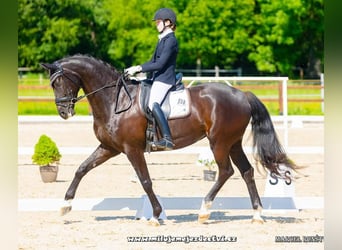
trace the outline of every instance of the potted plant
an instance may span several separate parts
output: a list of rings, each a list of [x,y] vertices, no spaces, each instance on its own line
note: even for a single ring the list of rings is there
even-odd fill
[[[43,182],[52,182],[56,181],[58,172],[58,165],[60,158],[61,160],[61,155],[55,142],[48,136],[43,134],[40,137],[34,148],[34,153],[32,156],[32,161],[39,166],[41,177]]]
[[[215,160],[214,159],[210,159],[206,158],[208,159],[199,159],[198,161],[201,165],[205,167],[206,169],[203,170],[204,180],[209,181],[215,181],[217,171],[216,170],[217,165]]]

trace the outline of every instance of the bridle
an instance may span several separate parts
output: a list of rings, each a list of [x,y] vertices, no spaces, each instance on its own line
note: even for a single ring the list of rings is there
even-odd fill
[[[83,95],[76,97],[72,96],[72,92],[69,96],[60,97],[55,99],[55,105],[67,108],[72,108],[76,103],[82,99],[98,92],[104,89],[116,86],[117,91],[116,92],[116,99],[115,112],[116,114],[127,111],[132,105],[132,98],[128,90],[126,81],[125,80],[125,75],[121,74],[117,79],[117,80],[106,84],[103,86],[93,91]],[[79,88],[82,87],[80,75],[78,73],[63,67],[58,63],[54,63],[57,69],[50,77],[50,83],[53,88],[54,86],[54,82],[60,77],[65,77],[68,79]],[[118,101],[119,93],[120,95],[121,86],[123,86],[125,91],[129,98],[130,102],[127,108],[117,111]],[[78,82],[73,79],[66,73],[70,73],[71,75],[75,75],[79,80]]]

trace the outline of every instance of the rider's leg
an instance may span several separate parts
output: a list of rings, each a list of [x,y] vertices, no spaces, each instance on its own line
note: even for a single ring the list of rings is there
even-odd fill
[[[170,131],[167,120],[164,115],[160,107],[160,105],[169,90],[169,89],[173,86],[162,82],[156,81],[155,81],[152,86],[150,95],[149,104],[148,106],[156,120],[158,126],[161,132],[163,138],[156,143],[157,148],[160,149],[172,149],[173,145],[171,137]]]
[[[161,131],[162,137],[164,137],[155,143],[155,144],[158,149],[161,149],[170,150],[173,148],[173,144],[170,131],[167,120],[166,119],[163,112],[162,111],[159,104],[154,102],[152,112],[156,120],[158,126]]]

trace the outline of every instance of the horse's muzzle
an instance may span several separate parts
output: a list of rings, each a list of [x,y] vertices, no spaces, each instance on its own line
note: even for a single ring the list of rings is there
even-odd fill
[[[75,115],[74,106],[75,105],[68,105],[67,107],[61,106],[59,106],[57,107],[59,115],[64,119],[66,120],[74,115]]]

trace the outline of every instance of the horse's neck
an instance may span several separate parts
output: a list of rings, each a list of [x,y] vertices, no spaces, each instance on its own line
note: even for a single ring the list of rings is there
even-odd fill
[[[67,62],[68,66],[80,75],[82,80],[82,87],[85,94],[88,95],[87,98],[92,110],[93,116],[97,118],[103,120],[107,120],[111,117],[115,107],[116,91],[117,89],[115,85],[117,84],[120,74],[108,66],[104,64],[97,61],[90,61],[87,57],[86,59],[72,60]],[[101,88],[107,85],[112,85],[114,86],[102,89]],[[95,91],[97,93],[92,93]]]
[[[114,116],[117,115],[115,112],[119,112],[119,113],[127,111],[134,102],[135,97],[137,92],[137,86],[131,85],[128,81],[129,86],[126,91],[124,86],[118,86],[120,83],[120,78],[116,78],[110,77],[106,82],[100,83],[100,79],[93,79],[89,84],[95,83],[89,87],[88,83],[85,87],[86,89],[85,94],[89,94],[88,98],[88,100],[91,106],[94,118],[100,119],[107,122]],[[97,93],[91,94],[92,92],[98,90],[100,90]],[[109,87],[102,88],[107,85]]]
[[[97,117],[100,117],[109,116],[110,107],[111,105],[111,101],[110,103],[111,98],[109,98],[112,94],[113,88],[107,88],[105,89],[99,91],[99,92],[92,94],[90,94],[87,98],[92,110],[93,115]]]

